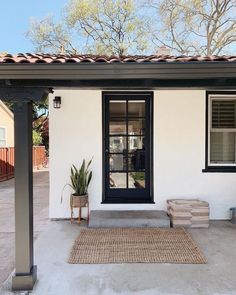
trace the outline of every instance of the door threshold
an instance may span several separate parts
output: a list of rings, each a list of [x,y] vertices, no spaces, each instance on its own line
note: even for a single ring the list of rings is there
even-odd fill
[[[170,220],[166,212],[161,210],[92,210],[90,213],[89,227],[100,228],[125,227],[170,227]]]
[[[108,200],[106,201],[102,201],[101,204],[125,204],[123,205],[128,204],[155,204],[155,202],[150,200],[151,201],[142,201],[144,200],[140,201],[142,200],[138,201],[137,200],[133,201],[125,201],[127,202],[121,201],[112,201],[114,200],[110,201],[112,200],[108,201]]]

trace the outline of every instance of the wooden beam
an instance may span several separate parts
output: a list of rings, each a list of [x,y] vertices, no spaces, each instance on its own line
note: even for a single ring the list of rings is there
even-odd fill
[[[23,85],[14,87],[10,86],[1,86],[1,83],[0,85],[0,98],[3,100],[8,101],[12,101],[16,102],[21,101],[38,101],[42,100],[46,98],[48,94],[52,92],[52,88],[46,87],[24,87]]]
[[[44,87],[50,89],[50,87],[62,88],[66,89],[67,88],[100,89],[105,90],[114,89],[118,90],[123,89],[133,89],[131,90],[140,89],[146,90],[155,89],[165,89],[169,88],[184,89],[188,88],[197,89],[235,89],[236,81],[236,77],[234,78],[228,78],[206,79],[185,79],[181,80],[165,79],[120,79],[88,80],[56,80],[52,79],[48,80],[35,80],[31,79],[27,80],[10,80],[12,87],[20,87],[23,85],[29,87]]]

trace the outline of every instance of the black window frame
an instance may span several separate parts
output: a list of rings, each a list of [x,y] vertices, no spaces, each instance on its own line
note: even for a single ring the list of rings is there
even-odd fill
[[[222,165],[216,166],[218,165],[209,165],[209,143],[210,145],[209,138],[209,127],[210,129],[209,122],[209,96],[212,95],[232,95],[236,96],[236,91],[206,91],[205,104],[206,115],[205,116],[205,168],[201,171],[203,172],[222,173],[236,173],[236,166]]]

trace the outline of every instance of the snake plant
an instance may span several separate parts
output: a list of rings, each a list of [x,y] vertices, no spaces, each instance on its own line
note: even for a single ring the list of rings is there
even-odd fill
[[[74,195],[86,195],[87,193],[88,187],[90,183],[92,176],[92,171],[89,170],[89,167],[92,161],[92,159],[88,162],[87,166],[85,160],[83,160],[82,164],[79,170],[77,169],[75,165],[72,165],[71,170],[71,176],[70,174],[71,183],[70,185],[71,187],[74,191]]]
[[[66,186],[70,186],[73,190],[73,195],[81,196],[82,195],[86,195],[88,190],[88,187],[92,178],[92,171],[89,170],[89,167],[92,161],[92,159],[89,161],[87,165],[86,164],[85,160],[84,158],[81,166],[78,170],[75,165],[72,165],[71,168],[71,173],[70,177],[71,183],[65,185],[62,191],[61,200],[61,204],[62,202],[63,196],[63,192]]]

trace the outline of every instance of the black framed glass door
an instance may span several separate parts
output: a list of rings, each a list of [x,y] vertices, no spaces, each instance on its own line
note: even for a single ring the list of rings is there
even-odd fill
[[[152,177],[152,93],[103,93],[104,139],[104,194],[103,201],[111,203],[145,203],[152,202],[152,189],[151,191]]]

